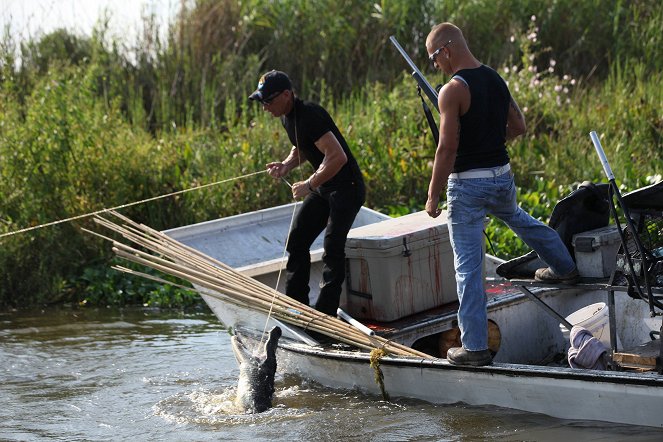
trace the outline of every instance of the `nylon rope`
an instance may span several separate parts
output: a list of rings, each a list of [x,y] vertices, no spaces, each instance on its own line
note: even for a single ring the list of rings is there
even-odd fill
[[[380,360],[388,353],[382,348],[374,348],[370,354],[370,366],[374,371],[374,378],[376,383],[379,387],[384,401],[389,402],[390,400],[389,396],[386,390],[384,383],[384,375],[380,367]]]
[[[236,180],[247,178],[259,174],[266,173],[266,170],[262,170],[235,177],[230,178],[215,182],[165,194],[125,204],[110,208],[106,208],[93,212],[55,221],[50,222],[2,234],[0,234],[0,238],[6,237],[46,227],[60,224],[84,218],[137,205],[176,195],[217,185]]]
[[[258,348],[262,347],[262,345],[266,332],[269,321],[272,315],[273,310],[274,302],[278,293],[278,288],[280,281],[283,268],[280,264],[276,283],[273,289],[273,294],[263,330],[262,336]],[[294,222],[297,205],[296,202],[293,206],[293,212],[291,217],[290,224],[288,231],[289,233],[291,230]],[[281,264],[285,259],[289,238],[289,234],[288,232],[286,239],[281,259]]]

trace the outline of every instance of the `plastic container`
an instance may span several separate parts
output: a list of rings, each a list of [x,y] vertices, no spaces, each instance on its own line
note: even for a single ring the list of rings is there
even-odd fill
[[[432,218],[423,211],[351,230],[346,243],[347,275],[346,288],[341,303],[343,309],[353,317],[388,322],[448,303],[457,301],[453,256],[448,232],[446,211],[437,218]]]
[[[617,255],[621,242],[618,230],[616,225],[611,225],[605,227],[577,234],[573,236],[572,240],[578,271],[581,277],[602,278],[609,277],[615,269],[617,260]]]
[[[595,337],[600,340],[607,349],[611,349],[610,341],[609,318],[609,309],[604,302],[594,303],[580,309],[565,318],[572,325],[582,327],[589,331]],[[562,324],[559,325],[566,343],[570,345],[570,331]],[[618,337],[617,347],[621,349],[621,344]]]

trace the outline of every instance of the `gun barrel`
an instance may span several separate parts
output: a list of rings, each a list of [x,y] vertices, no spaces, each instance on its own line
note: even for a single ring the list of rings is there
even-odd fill
[[[438,95],[434,88],[430,84],[419,69],[399,43],[395,37],[396,36],[390,36],[390,40],[411,68],[413,70],[412,75],[435,108],[439,113],[438,102]]]

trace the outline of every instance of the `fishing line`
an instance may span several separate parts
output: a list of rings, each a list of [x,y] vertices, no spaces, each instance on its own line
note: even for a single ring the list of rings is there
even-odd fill
[[[273,290],[273,294],[271,299],[270,306],[266,319],[265,324],[261,338],[258,348],[261,348],[266,332],[269,321],[272,315],[273,310],[274,302],[279,293],[278,290],[283,268],[282,265],[279,265],[279,269],[275,286]],[[285,259],[289,239],[290,235],[289,233],[292,229],[294,222],[297,206],[296,202],[293,206],[293,210],[287,235],[280,263],[283,263]],[[287,181],[284,180],[288,185]]]
[[[286,183],[284,184],[287,184],[292,190],[292,184],[291,184],[283,177],[280,178]]]
[[[76,220],[104,213],[121,209],[140,204],[176,195],[217,185],[228,182],[245,178],[267,172],[266,170],[263,170],[223,180],[178,191],[125,204],[111,208],[102,209],[97,211],[43,224],[26,228],[11,232],[0,234],[0,238],[14,235],[42,228]]]

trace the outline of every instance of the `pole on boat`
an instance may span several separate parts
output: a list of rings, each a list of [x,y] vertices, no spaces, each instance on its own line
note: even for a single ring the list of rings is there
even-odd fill
[[[598,155],[606,176],[611,183],[614,184],[615,178],[611,168],[601,144],[598,136],[595,131],[591,131],[589,135],[593,143]]]
[[[276,318],[271,318],[271,320],[284,330],[286,330],[290,333],[295,336],[302,341],[307,344],[313,346],[320,345],[317,341],[313,339],[309,336],[291,327],[280,320]]]
[[[641,299],[647,299],[650,309],[650,316],[655,317],[654,305],[656,304],[648,277],[648,273],[645,267],[646,253],[633,222],[628,207],[624,202],[618,187],[615,181],[615,178],[596,131],[591,131],[589,134],[603,167],[605,174],[609,181],[610,194],[610,208],[618,229],[625,257],[630,269],[631,275],[636,283],[635,286]],[[643,293],[639,283],[638,284],[636,273],[632,259],[628,250],[626,238],[620,224],[616,209],[612,203],[612,194],[616,197],[617,201],[623,212],[627,226],[632,234],[633,240],[637,248],[642,260],[642,269],[644,277],[644,284],[647,291],[647,296]]]
[[[374,336],[374,331],[367,327],[363,324],[352,317],[340,308],[337,308],[337,316],[356,328],[360,331],[368,336]]]

